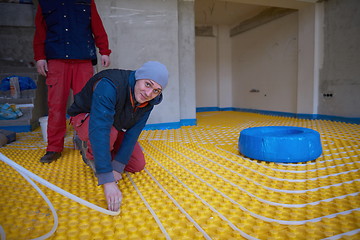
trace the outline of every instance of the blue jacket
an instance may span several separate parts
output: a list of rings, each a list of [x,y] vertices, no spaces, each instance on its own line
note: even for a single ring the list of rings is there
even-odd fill
[[[158,104],[162,101],[162,94],[153,99],[144,107],[133,106],[130,99],[131,95],[134,96],[135,76],[135,72],[129,70],[111,69],[102,71],[92,77],[88,82],[81,92],[75,95],[74,102],[69,108],[68,113],[71,116],[75,116],[80,113],[90,113],[89,136],[95,160],[96,173],[100,184],[108,182],[114,181],[112,171],[113,169],[121,173],[129,160],[139,136],[145,125],[154,106]],[[109,150],[110,142],[110,131],[113,125],[119,131],[125,131],[125,135],[123,141],[119,150],[114,157],[115,161],[111,162],[112,158]]]
[[[47,28],[46,34],[45,49],[47,59],[72,59],[89,60],[96,59],[96,53],[95,44],[91,28],[91,0],[64,0],[60,1],[48,0],[39,0],[40,5],[42,10],[42,14],[45,20]]]

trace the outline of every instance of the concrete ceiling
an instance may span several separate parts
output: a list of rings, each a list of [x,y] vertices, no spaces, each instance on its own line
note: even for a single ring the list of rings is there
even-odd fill
[[[237,24],[245,20],[255,16],[264,10],[270,7],[276,7],[294,9],[300,9],[309,6],[309,4],[313,4],[319,0],[195,0],[195,24],[199,26],[200,25],[228,25],[232,26]]]

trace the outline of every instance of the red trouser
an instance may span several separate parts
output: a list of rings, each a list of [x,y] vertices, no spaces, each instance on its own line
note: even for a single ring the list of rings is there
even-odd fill
[[[93,67],[91,61],[77,60],[48,60],[48,71],[46,81],[48,89],[48,126],[47,130],[48,142],[47,151],[61,152],[64,147],[64,139],[66,132],[66,110],[70,89],[73,89],[73,95],[77,94],[85,85],[88,80],[93,76]]]
[[[81,113],[74,117],[71,117],[70,121],[80,139],[87,142],[88,152],[87,150],[86,157],[90,160],[94,160],[94,155],[93,157],[92,151],[91,144],[89,140],[89,119],[90,119],[89,115],[85,113]],[[145,160],[144,155],[141,148],[139,143],[136,142],[134,149],[129,161],[124,170],[130,172],[138,172],[144,169],[146,163]],[[113,158],[120,148],[120,147],[125,134],[123,131],[119,131],[113,126],[110,133],[110,151]]]

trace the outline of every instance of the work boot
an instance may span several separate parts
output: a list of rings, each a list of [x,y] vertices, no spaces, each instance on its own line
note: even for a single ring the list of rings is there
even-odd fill
[[[74,134],[72,141],[73,140],[74,149],[77,150],[81,150],[82,139],[81,141],[77,134]]]
[[[86,157],[87,148],[87,144],[86,142],[81,140],[76,134],[73,138],[73,142],[74,142],[75,149],[79,150],[83,160],[85,164],[89,166],[93,171],[94,173],[95,171],[95,165],[94,160],[91,160]]]
[[[61,152],[59,152],[47,151],[45,155],[40,159],[40,162],[45,163],[50,163],[56,160],[61,157]]]
[[[95,164],[94,160],[91,160],[86,157],[86,154],[82,154],[83,161],[91,168],[94,173],[96,173]]]

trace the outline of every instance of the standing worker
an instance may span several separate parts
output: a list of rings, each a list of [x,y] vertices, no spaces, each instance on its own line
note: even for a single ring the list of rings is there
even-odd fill
[[[109,210],[118,212],[122,198],[122,195],[118,187],[117,182],[121,179],[123,171],[134,172],[138,172],[144,169],[145,163],[145,159],[141,148],[137,140],[146,123],[153,108],[163,100],[162,92],[168,84],[168,70],[162,63],[155,61],[148,61],[135,71],[129,70],[115,69],[105,70],[100,72],[90,79],[86,85],[74,98],[74,103],[70,106],[68,113],[71,117],[70,121],[76,132],[75,142],[83,155],[83,159],[95,172],[99,185],[103,185],[105,195]]]
[[[94,0],[85,0],[81,1],[71,0],[64,0],[60,1],[50,0],[39,0],[35,21],[36,28],[33,42],[34,56],[38,73],[46,77],[46,83],[48,91],[48,126],[47,130],[48,142],[46,153],[39,161],[43,163],[49,163],[61,157],[61,153],[64,147],[64,139],[66,132],[66,110],[70,89],[72,89],[74,95],[78,93],[84,87],[86,83],[93,75],[93,68],[92,63],[96,62],[97,58],[95,46],[99,48],[102,66],[107,68],[110,64],[110,60],[109,56],[111,52],[109,48],[108,37],[96,8]]]

